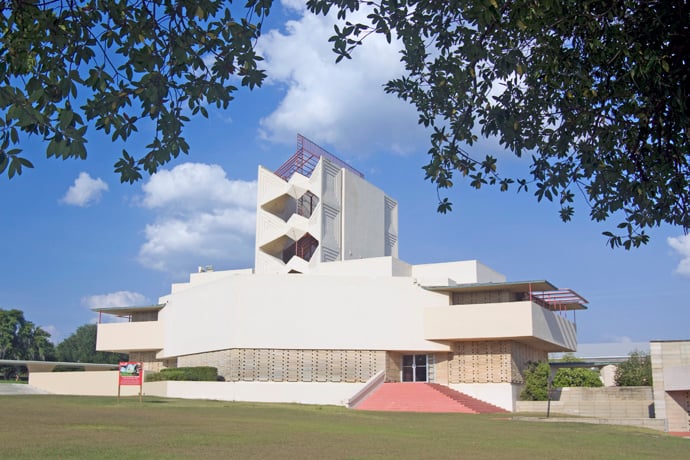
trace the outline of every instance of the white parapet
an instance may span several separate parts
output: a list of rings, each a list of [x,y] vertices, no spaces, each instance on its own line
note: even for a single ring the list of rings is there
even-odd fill
[[[103,323],[98,325],[96,350],[101,351],[128,351],[159,350],[163,348],[164,344],[164,330],[161,321],[144,321],[142,322],[114,323]]]
[[[541,348],[551,351],[575,351],[577,346],[575,325],[565,318],[530,301],[510,302],[427,307],[424,313],[425,339],[430,340],[476,340],[513,339],[541,343]]]

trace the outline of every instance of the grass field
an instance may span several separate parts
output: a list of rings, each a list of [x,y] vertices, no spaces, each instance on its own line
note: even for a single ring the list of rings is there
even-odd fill
[[[141,404],[137,398],[123,398],[119,403],[113,398],[52,396],[44,395],[20,396],[0,396],[3,423],[0,429],[0,456],[7,459],[36,458],[225,458],[248,459],[601,459],[690,459],[690,441],[643,429],[583,424],[519,422],[504,416],[486,415],[397,413],[364,412],[335,407],[178,400],[146,397]]]

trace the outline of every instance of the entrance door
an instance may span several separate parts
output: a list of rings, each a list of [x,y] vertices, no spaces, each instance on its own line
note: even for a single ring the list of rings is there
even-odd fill
[[[426,354],[421,354],[419,355],[403,355],[402,360],[402,376],[401,380],[404,382],[428,382],[428,360]]]

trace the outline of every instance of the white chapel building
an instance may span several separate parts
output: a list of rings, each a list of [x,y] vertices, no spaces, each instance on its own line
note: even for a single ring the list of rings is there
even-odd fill
[[[255,268],[221,271],[204,268],[190,275],[189,283],[177,283],[153,306],[95,309],[103,314],[128,317],[130,321],[98,324],[97,350],[129,353],[131,360],[145,362],[145,369],[153,372],[165,367],[215,366],[224,382],[199,382],[189,397],[236,400],[311,403],[355,406],[378,388],[394,382],[423,383],[446,387],[512,412],[523,382],[523,373],[529,361],[546,361],[549,352],[577,350],[574,310],[585,309],[586,300],[570,289],[559,289],[545,280],[512,281],[476,260],[414,265],[398,259],[398,202],[364,179],[361,173],[299,135],[297,152],[275,172],[259,167],[255,259]],[[166,396],[181,396],[171,385]]]

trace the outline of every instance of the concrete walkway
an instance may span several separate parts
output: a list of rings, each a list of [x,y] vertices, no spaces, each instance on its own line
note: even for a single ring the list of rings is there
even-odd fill
[[[19,395],[42,394],[50,394],[43,390],[39,389],[27,384],[0,384],[0,395]]]
[[[634,426],[652,429],[663,432],[665,425],[664,420],[660,419],[642,418],[632,418],[580,417],[570,417],[559,415],[547,418],[540,416],[519,416],[512,416],[513,420],[550,423],[578,423],[597,424]]]

